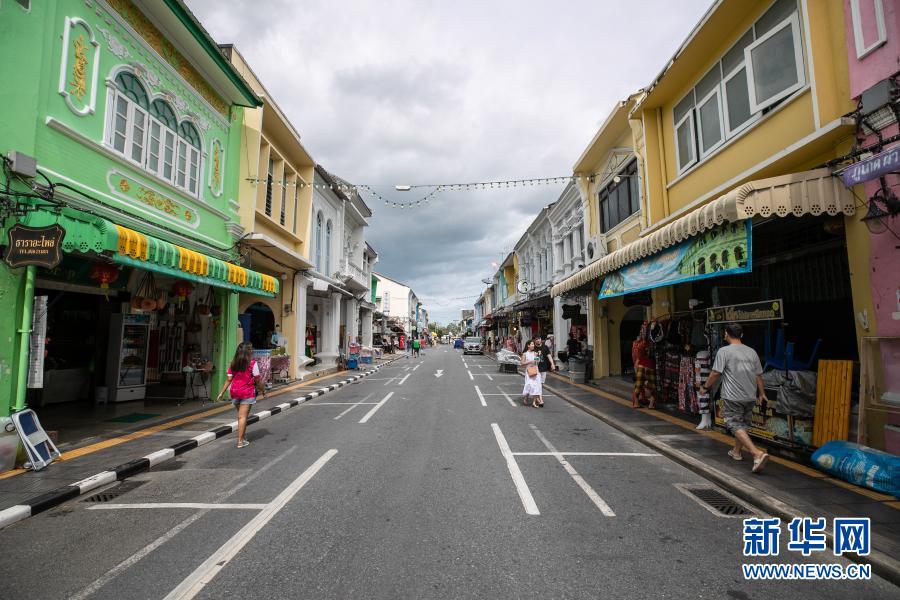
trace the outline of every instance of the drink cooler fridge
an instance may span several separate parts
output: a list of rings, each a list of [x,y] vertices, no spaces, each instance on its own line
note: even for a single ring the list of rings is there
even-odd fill
[[[119,402],[145,399],[149,334],[149,315],[125,314],[115,314],[111,316],[107,372],[108,402]]]

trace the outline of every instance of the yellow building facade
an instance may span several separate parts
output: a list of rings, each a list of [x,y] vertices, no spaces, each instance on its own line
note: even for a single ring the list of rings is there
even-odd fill
[[[243,229],[242,243],[254,269],[273,275],[282,281],[279,295],[268,300],[241,294],[239,306],[243,339],[251,341],[256,349],[272,348],[272,335],[278,333],[283,336],[284,352],[291,357],[289,371],[274,374],[275,378],[294,379],[303,376],[306,350],[306,297],[310,281],[300,272],[311,268],[310,245],[313,186],[315,163],[300,141],[300,136],[237,50],[229,45],[222,48],[232,63],[263,101],[263,107],[245,111],[240,162],[239,212]]]
[[[829,162],[851,150],[856,130],[849,88],[843,4],[808,0],[725,0],[715,3],[650,85],[617,107],[574,167],[585,202],[586,237],[599,249],[582,270],[553,288],[556,296],[593,280],[594,377],[627,374],[637,321],[706,320],[709,308],[768,302],[777,305],[781,318],[745,321],[746,339],[765,363],[799,368],[823,358],[857,362],[861,336],[876,335],[867,316],[873,313],[869,276],[869,236],[856,211],[863,203],[833,175]],[[615,155],[636,158],[639,206],[613,227],[605,226],[600,193],[608,187]],[[672,338],[674,346],[721,342],[716,322]],[[739,239],[746,228],[746,239],[735,247],[708,252],[725,237]],[[676,273],[654,275],[665,258],[681,260]],[[793,364],[783,353],[793,353]]]

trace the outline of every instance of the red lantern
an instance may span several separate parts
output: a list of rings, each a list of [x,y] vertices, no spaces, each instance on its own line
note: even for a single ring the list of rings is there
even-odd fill
[[[188,282],[183,280],[179,280],[173,285],[172,292],[177,298],[179,302],[183,302],[193,291],[193,286]]]
[[[120,273],[119,269],[113,264],[97,262],[92,264],[90,271],[90,278],[98,282],[101,288],[107,289],[110,284],[115,282],[118,278]]]

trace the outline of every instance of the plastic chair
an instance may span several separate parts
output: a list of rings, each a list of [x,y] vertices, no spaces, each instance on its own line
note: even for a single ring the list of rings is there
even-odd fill
[[[770,331],[767,329],[765,336],[765,354],[764,370],[768,370],[769,367],[783,369],[788,364],[785,360],[786,352],[787,348],[785,342],[784,329],[780,327],[777,331],[776,340],[774,348],[771,347],[771,340]]]
[[[816,363],[818,353],[822,343],[822,339],[817,339],[809,357],[806,361],[798,361],[793,358],[793,348],[791,348],[791,358],[787,362],[790,366],[790,370],[815,370],[811,367]]]

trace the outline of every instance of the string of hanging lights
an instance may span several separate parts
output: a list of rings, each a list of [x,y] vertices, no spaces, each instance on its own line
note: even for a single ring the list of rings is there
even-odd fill
[[[372,184],[310,183],[300,180],[288,182],[264,178],[246,177],[247,182],[270,185],[274,187],[294,187],[338,191],[348,194],[365,192],[382,202],[386,207],[404,209],[426,206],[439,192],[486,190],[577,183],[592,181],[598,176],[604,177],[612,172],[595,172],[587,174],[578,174],[563,176],[530,178],[524,179],[494,180],[458,183],[399,185],[389,186]],[[427,189],[432,190],[424,196],[412,201],[398,201],[387,198],[373,188],[391,188],[398,192]]]

